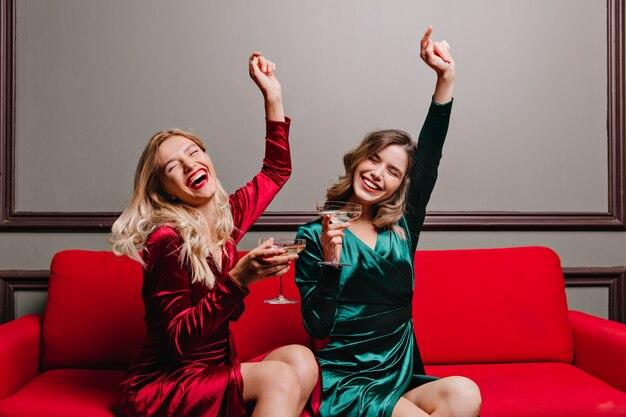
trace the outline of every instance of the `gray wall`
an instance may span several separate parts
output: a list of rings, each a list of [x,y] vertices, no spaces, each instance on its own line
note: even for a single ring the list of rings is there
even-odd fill
[[[16,209],[20,211],[121,211],[130,196],[133,171],[141,148],[154,131],[171,127],[189,128],[204,138],[225,188],[232,191],[258,170],[262,149],[263,114],[261,97],[247,75],[246,59],[251,51],[260,50],[279,65],[277,75],[283,86],[287,113],[293,118],[292,137],[294,175],[269,209],[276,210],[310,210],[340,172],[341,155],[370,130],[389,127],[402,128],[417,136],[434,84],[434,73],[418,60],[418,41],[426,26],[433,24],[435,40],[445,38],[452,45],[458,72],[453,116],[439,181],[429,208],[444,211],[511,211],[606,212],[608,204],[606,101],[606,3],[592,0],[505,2],[495,0],[434,2],[357,0],[301,2],[283,0],[270,2],[150,1],[18,0],[16,21]],[[601,267],[626,265],[626,234],[622,232],[449,232],[423,232],[420,249],[546,245],[558,252],[565,267]],[[4,233],[0,233],[0,269],[46,269],[54,252],[70,248],[109,250],[106,233]],[[606,317],[606,288],[578,288],[568,290],[570,306]],[[43,298],[28,294],[15,301],[20,313],[38,309]],[[262,233],[251,232],[240,247],[248,250]]]

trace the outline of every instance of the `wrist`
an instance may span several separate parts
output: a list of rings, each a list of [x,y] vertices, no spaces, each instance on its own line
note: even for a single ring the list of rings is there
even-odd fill
[[[280,88],[276,89],[275,89],[263,91],[263,95],[265,103],[267,104],[274,105],[281,104],[282,102],[282,92]]]
[[[284,122],[285,120],[284,110],[282,102],[282,97],[280,96],[272,98],[265,96],[265,113],[267,119],[273,121]]]
[[[230,277],[236,284],[243,288],[247,288],[247,282],[245,282],[242,278],[242,274],[238,271],[236,267],[228,273]]]

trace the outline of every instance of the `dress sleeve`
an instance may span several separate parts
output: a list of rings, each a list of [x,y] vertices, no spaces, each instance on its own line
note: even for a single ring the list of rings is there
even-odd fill
[[[449,124],[452,102],[441,105],[432,101],[418,140],[414,163],[410,175],[410,183],[406,203],[406,218],[411,240],[412,252],[416,250],[419,234],[425,219],[426,207],[434,187],[438,173],[438,168],[442,155],[442,151]]]
[[[233,215],[234,224],[236,229],[232,236],[236,244],[264,211],[288,179],[291,173],[291,162],[288,138],[291,119],[287,118],[285,122],[266,120],[266,140],[265,155],[261,170],[253,179],[230,196],[230,204]]]
[[[339,282],[342,268],[319,265],[318,262],[323,260],[323,253],[321,248],[319,235],[305,226],[298,229],[297,238],[306,239],[306,248],[299,256],[295,263],[295,280],[299,289],[302,303],[301,307],[304,325],[311,336],[320,339],[326,338],[334,328],[337,305],[337,298]]]
[[[190,276],[186,268],[179,263],[180,246],[182,239],[172,228],[162,227],[147,242],[146,268],[145,279],[150,282],[152,291],[150,295],[158,312],[160,321],[172,354],[181,360],[189,358],[197,346],[201,345],[241,307],[244,298],[250,291],[239,286],[228,276],[218,282],[196,306],[192,304]]]

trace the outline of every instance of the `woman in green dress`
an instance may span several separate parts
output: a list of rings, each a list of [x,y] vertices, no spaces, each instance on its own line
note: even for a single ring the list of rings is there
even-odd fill
[[[449,122],[455,73],[455,65],[446,42],[434,42],[429,38],[432,31],[430,26],[421,40],[421,58],[437,73],[437,82],[431,105],[416,146],[406,132],[395,130],[371,132],[356,149],[344,156],[346,174],[327,190],[327,199],[362,204],[362,216],[350,223],[331,223],[328,215],[299,228],[297,237],[306,239],[306,248],[296,262],[296,281],[301,294],[303,319],[306,328],[313,337],[328,340],[327,346],[315,352],[322,369],[323,393],[320,417],[370,417],[441,416],[476,417],[480,408],[480,392],[475,383],[467,378],[455,376],[441,379],[426,375],[414,334],[411,312],[413,289],[413,258],[429,199],[437,176],[437,171]],[[337,252],[345,266],[319,265],[319,261],[331,261]]]

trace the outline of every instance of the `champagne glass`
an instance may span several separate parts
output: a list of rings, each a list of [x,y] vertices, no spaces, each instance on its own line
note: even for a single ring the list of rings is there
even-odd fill
[[[346,222],[351,220],[355,220],[362,214],[362,207],[360,204],[356,203],[340,201],[321,201],[317,203],[317,211],[320,216],[330,216],[330,222],[333,223]],[[317,264],[337,267],[340,266],[350,266],[350,264],[339,262],[339,244],[335,247],[332,261],[322,261]]]
[[[273,245],[268,248],[277,249],[279,248],[285,250],[287,254],[296,254],[302,251],[306,245],[306,239],[275,238],[273,244]],[[298,303],[298,300],[290,299],[283,296],[283,278],[282,274],[279,278],[280,285],[278,297],[272,299],[264,300],[265,303],[272,304],[293,304]],[[260,238],[258,241],[258,245],[260,245],[267,241],[270,238]]]

